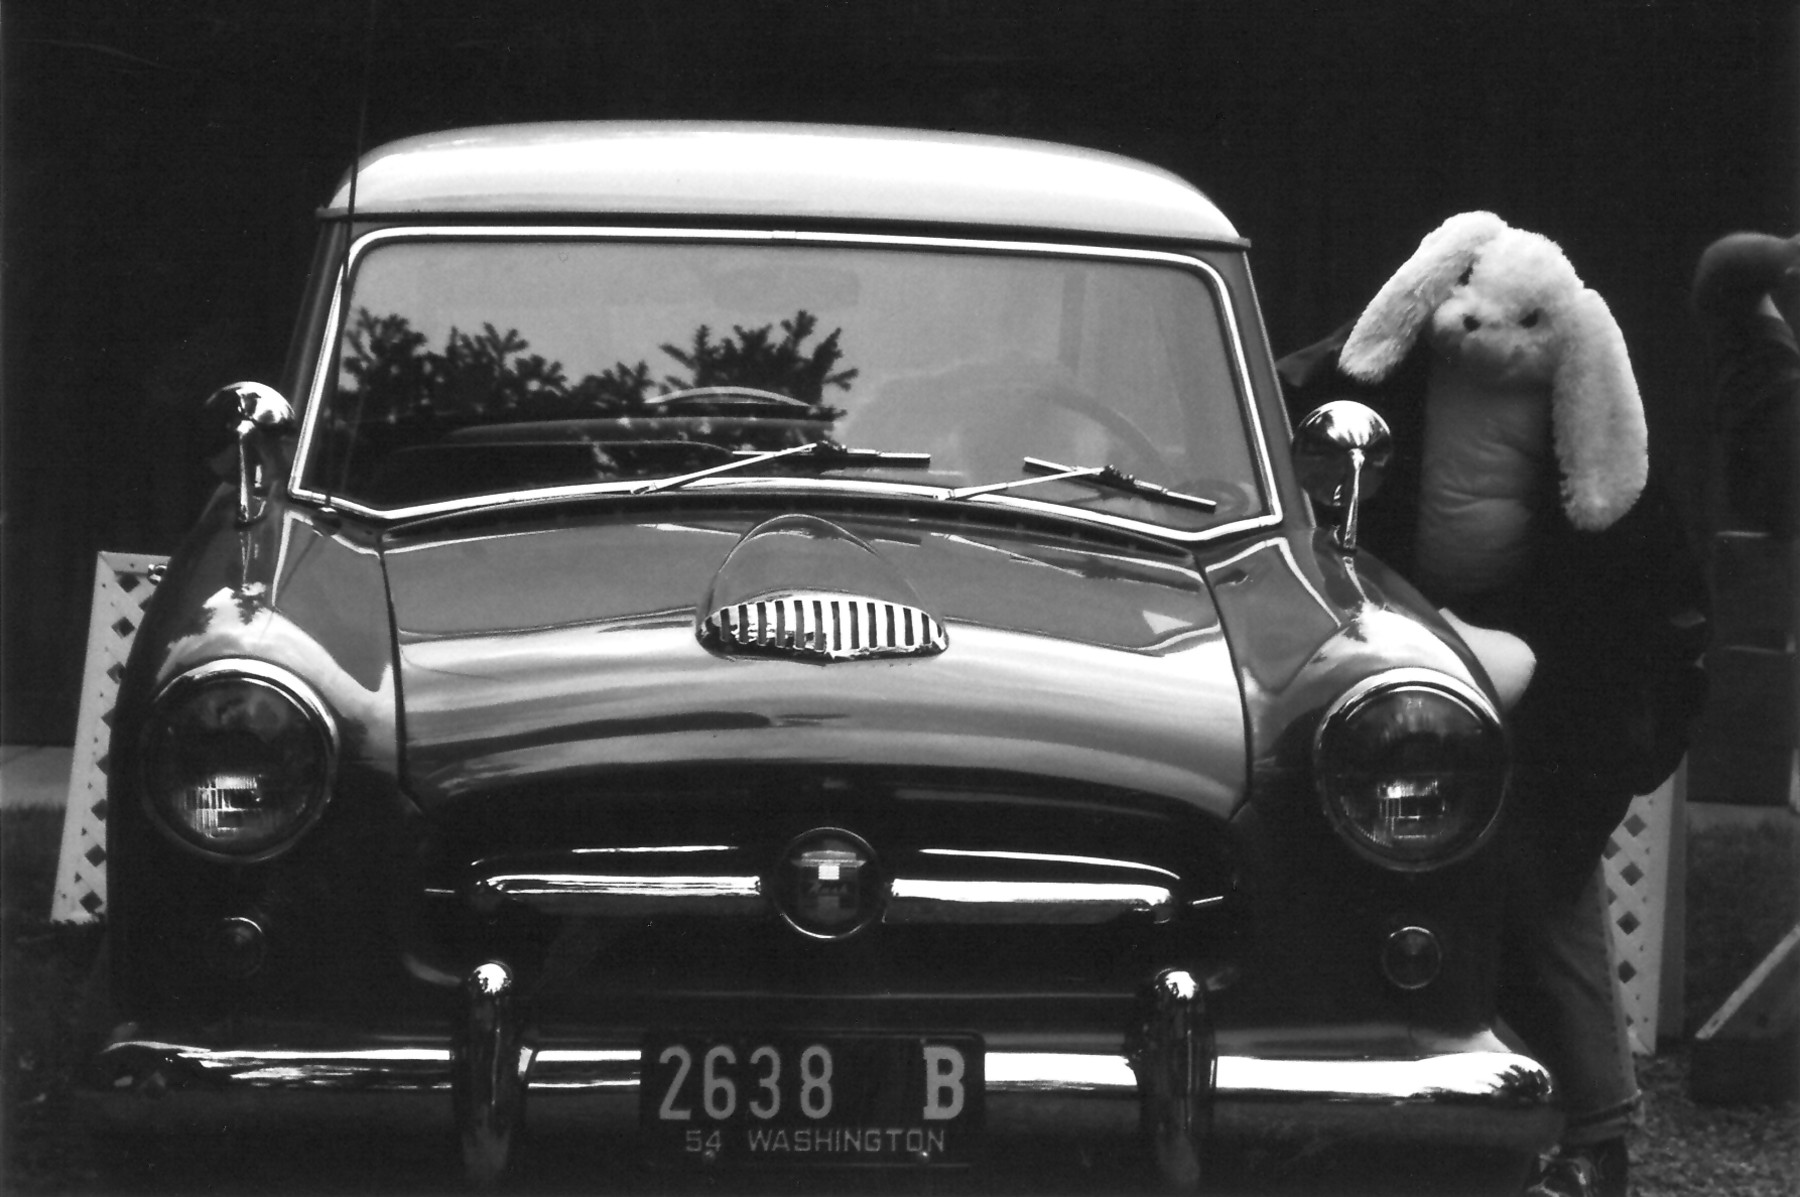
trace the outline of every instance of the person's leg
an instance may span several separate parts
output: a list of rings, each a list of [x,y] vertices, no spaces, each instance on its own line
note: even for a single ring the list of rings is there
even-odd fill
[[[1557,1054],[1563,1064],[1564,1084],[1569,1121],[1563,1138],[1566,1144],[1590,1144],[1623,1137],[1640,1098],[1624,1009],[1617,995],[1615,953],[1603,869],[1597,867],[1575,904],[1553,909],[1546,929],[1539,981],[1561,1012],[1556,1021]]]
[[[1561,1090],[1566,1117],[1561,1153],[1570,1171],[1587,1173],[1589,1188],[1569,1191],[1625,1195],[1627,1162],[1624,1140],[1640,1097],[1624,1013],[1615,988],[1615,962],[1602,868],[1598,867],[1574,902],[1546,901],[1529,906],[1536,925],[1514,928],[1505,967],[1510,974],[1502,996],[1501,1016],[1553,1073]]]

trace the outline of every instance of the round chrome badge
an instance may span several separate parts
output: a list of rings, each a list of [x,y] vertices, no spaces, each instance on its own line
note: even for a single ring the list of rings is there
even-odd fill
[[[838,828],[813,829],[794,840],[784,851],[776,879],[776,904],[786,922],[806,937],[825,940],[840,940],[858,933],[879,915],[885,896],[885,884],[870,846],[857,835]]]

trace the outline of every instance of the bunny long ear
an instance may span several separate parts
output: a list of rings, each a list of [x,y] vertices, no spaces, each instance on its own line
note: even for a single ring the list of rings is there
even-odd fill
[[[1565,512],[1577,529],[1599,532],[1629,511],[1644,487],[1648,471],[1648,430],[1624,337],[1602,297],[1585,287],[1573,297],[1561,318],[1564,343],[1552,384],[1552,421],[1556,453],[1562,475],[1562,499]]]
[[[1494,213],[1477,211],[1452,216],[1422,240],[1416,251],[1382,287],[1358,319],[1339,356],[1339,368],[1350,377],[1373,383],[1387,376],[1407,356],[1431,313],[1447,299],[1459,276],[1469,266],[1480,247],[1509,227]]]

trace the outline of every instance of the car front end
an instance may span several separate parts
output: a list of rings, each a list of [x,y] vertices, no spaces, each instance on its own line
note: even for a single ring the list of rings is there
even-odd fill
[[[1552,1078],[1493,1029],[1506,730],[1480,665],[1406,583],[1314,527],[1294,473],[1241,240],[1199,193],[1147,166],[1030,143],[848,130],[674,126],[550,126],[444,135],[375,152],[326,214],[319,269],[282,392],[302,399],[291,433],[240,388],[241,469],[175,558],[140,629],[114,721],[105,1014],[86,1088],[95,1111],[126,1129],[341,1125],[455,1129],[474,1179],[499,1176],[522,1132],[622,1135],[650,1165],[707,1173],[746,1166],[980,1168],[1010,1134],[1135,1139],[1162,1178],[1193,1186],[1231,1156],[1322,1162],[1379,1151],[1513,1189],[1559,1128]]]

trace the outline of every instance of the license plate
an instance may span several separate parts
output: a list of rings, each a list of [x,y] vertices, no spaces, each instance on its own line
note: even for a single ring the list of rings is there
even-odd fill
[[[980,1038],[972,1035],[732,1035],[651,1032],[643,1044],[640,1121],[647,1153],[652,1162],[715,1165],[907,1166],[965,1164],[972,1160],[984,1119],[984,1057]]]

